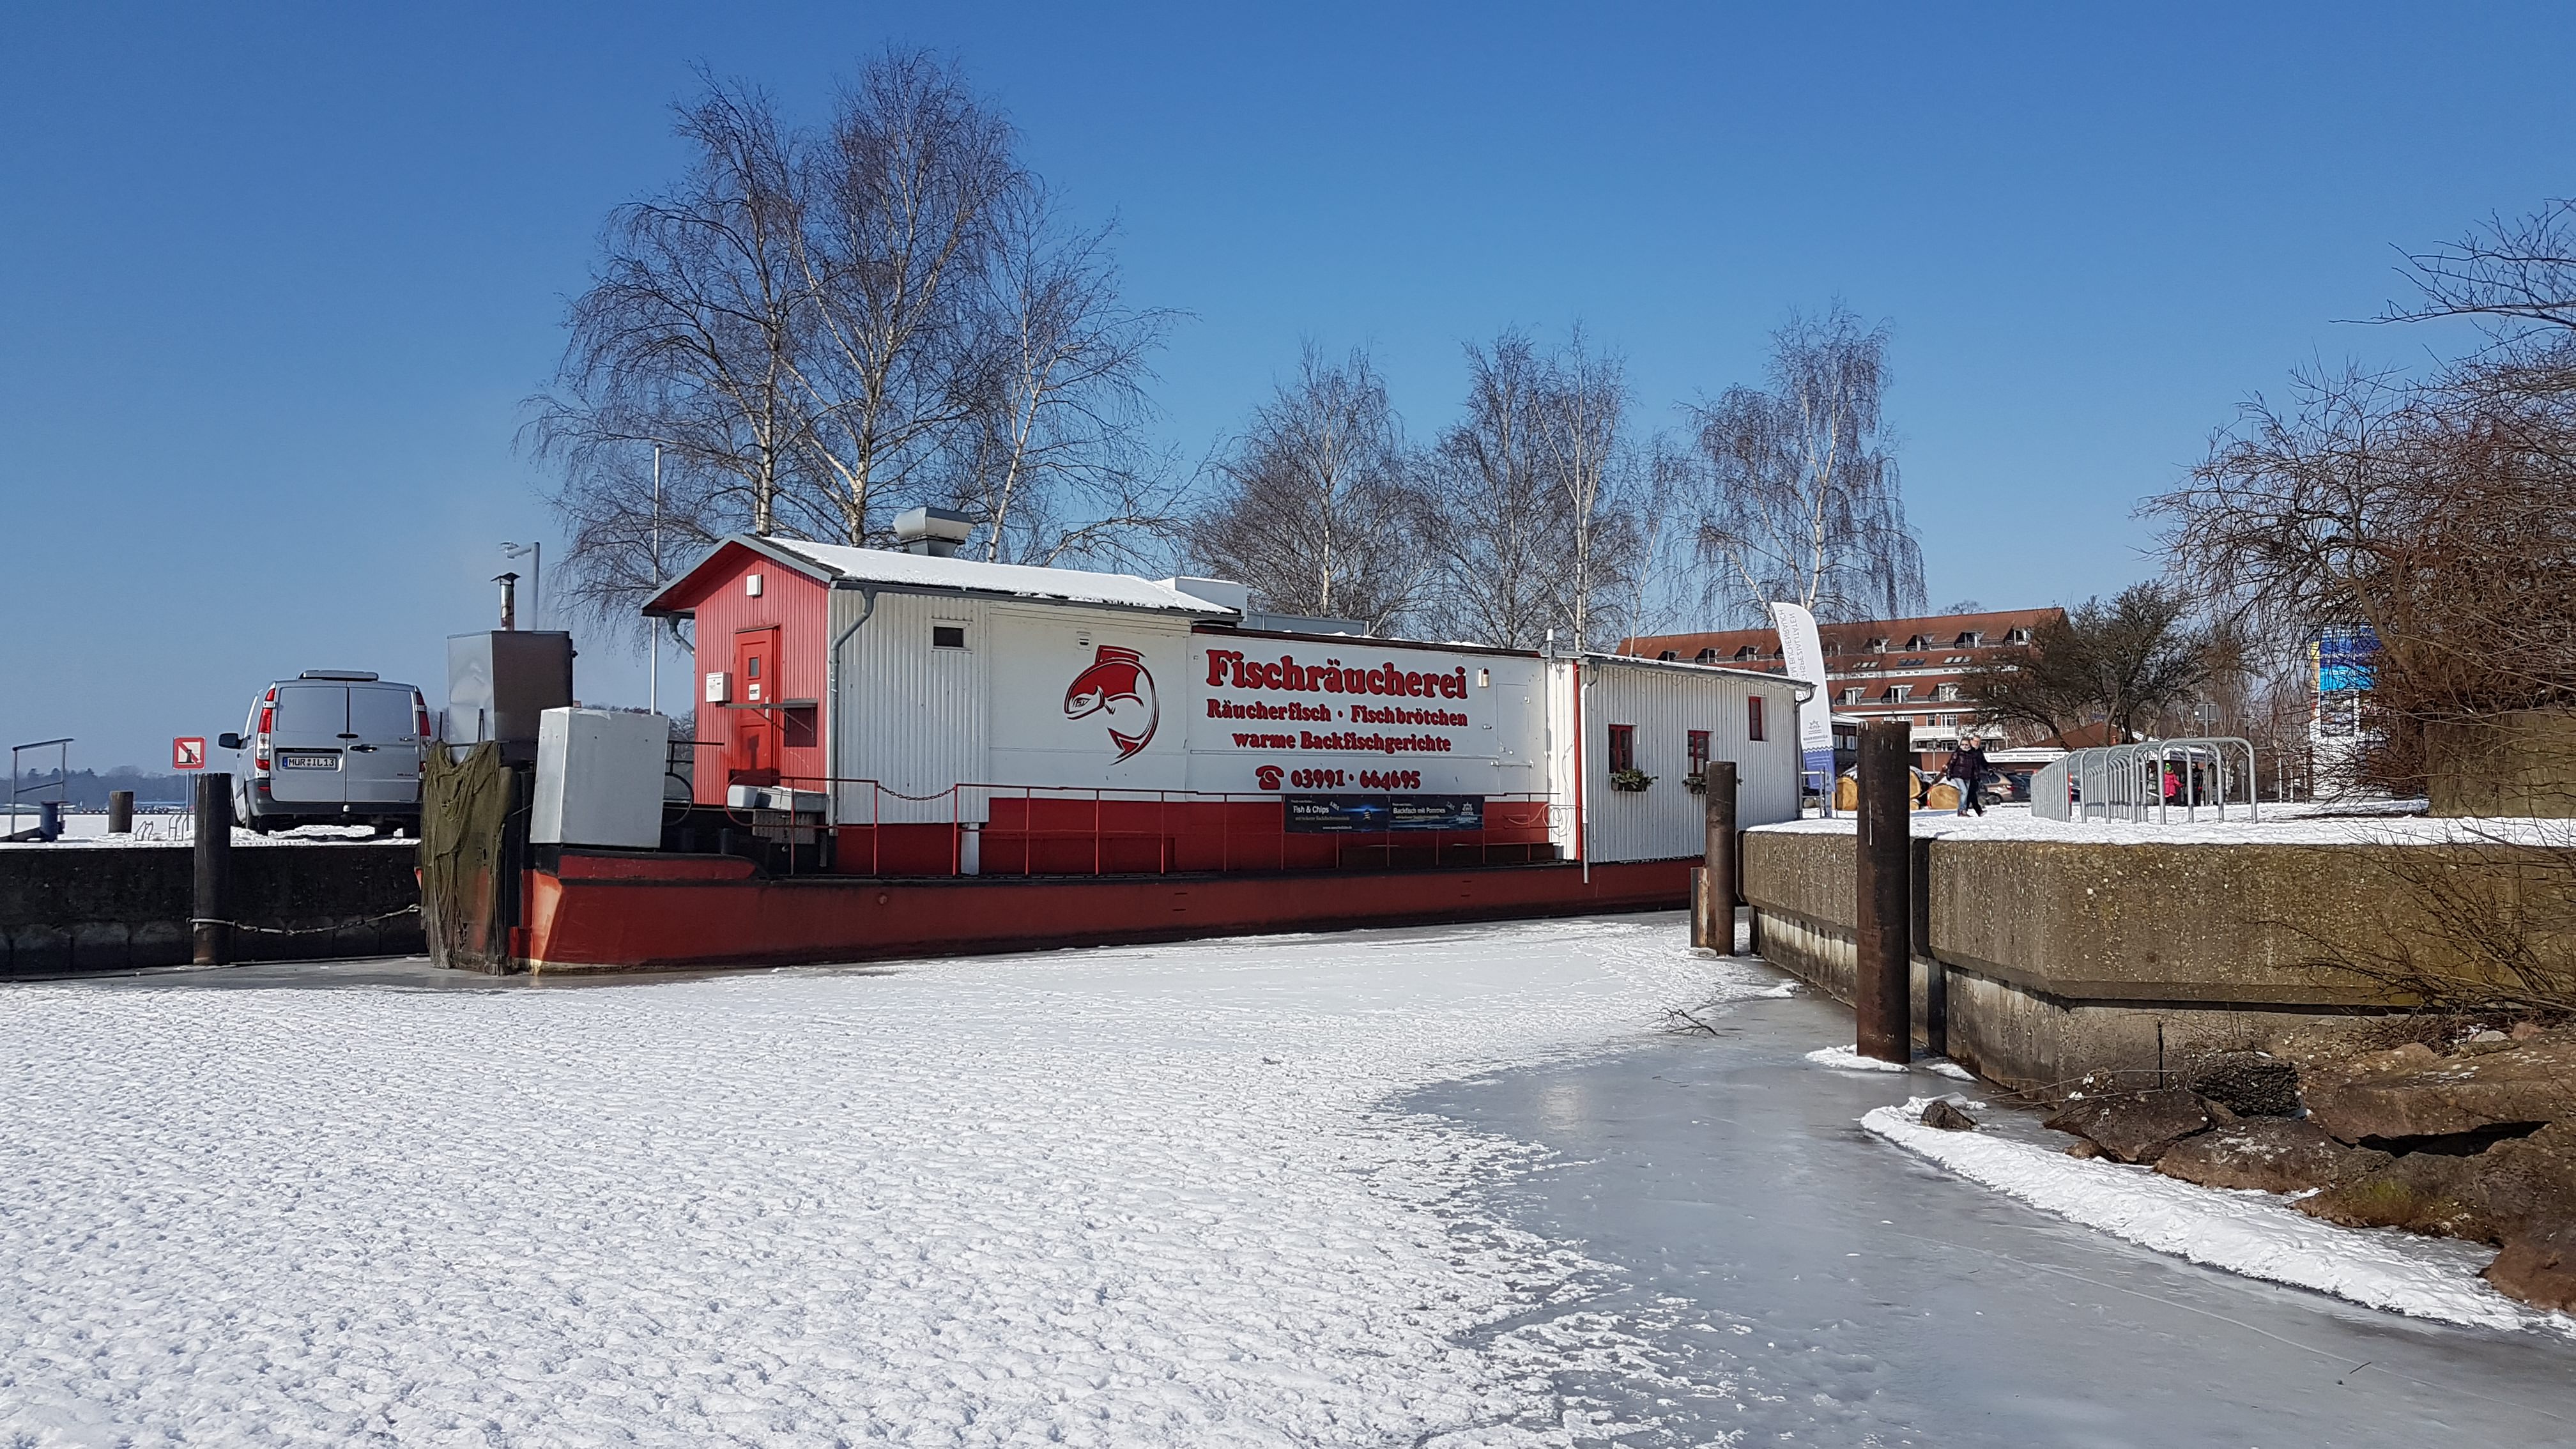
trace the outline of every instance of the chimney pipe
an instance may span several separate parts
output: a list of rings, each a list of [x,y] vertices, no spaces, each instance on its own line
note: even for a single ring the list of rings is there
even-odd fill
[[[514,572],[506,572],[495,577],[494,581],[500,584],[500,630],[507,632],[516,630],[515,601],[515,584],[519,576]]]

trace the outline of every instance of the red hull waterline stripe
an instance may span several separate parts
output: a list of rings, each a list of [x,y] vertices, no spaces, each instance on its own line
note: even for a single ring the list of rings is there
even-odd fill
[[[741,860],[566,856],[560,873],[530,872],[521,952],[531,970],[554,973],[817,964],[1175,940],[1201,937],[1670,909],[1686,906],[1693,859],[1599,865],[1560,864],[1429,870],[1112,878],[870,880],[828,876],[758,880]]]

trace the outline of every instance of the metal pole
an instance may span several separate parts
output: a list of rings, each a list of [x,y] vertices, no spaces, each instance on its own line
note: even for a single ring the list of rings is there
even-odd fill
[[[230,935],[229,864],[233,818],[231,793],[232,777],[229,772],[210,772],[196,777],[193,803],[194,845],[191,934],[193,962],[198,965],[223,965],[229,960]]]
[[[1856,1046],[1861,1055],[1897,1063],[1910,1061],[1910,866],[1911,805],[1907,726],[1891,719],[1865,724],[1859,741],[1859,809],[1856,824],[1856,959],[1853,992],[1856,1015]]]
[[[650,535],[650,548],[654,594],[657,598],[662,589],[659,562],[659,519],[661,488],[661,444],[654,445],[652,488],[652,517]],[[648,683],[649,710],[654,713],[659,713],[658,669],[659,651],[659,621],[647,620],[649,648]]]
[[[1704,848],[1699,895],[1694,903],[1694,943],[1726,956],[1735,955],[1735,913],[1738,896],[1737,763],[1712,759],[1703,765],[1704,801]]]

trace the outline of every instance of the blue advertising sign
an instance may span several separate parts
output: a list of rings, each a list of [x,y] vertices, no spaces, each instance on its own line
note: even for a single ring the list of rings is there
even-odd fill
[[[2361,629],[2323,633],[2311,645],[2316,674],[2316,686],[2320,694],[2336,694],[2368,689],[2372,685],[2379,643],[2373,630]]]
[[[1386,831],[1465,831],[1482,829],[1483,797],[1434,795],[1284,795],[1286,830],[1293,833],[1374,833]]]

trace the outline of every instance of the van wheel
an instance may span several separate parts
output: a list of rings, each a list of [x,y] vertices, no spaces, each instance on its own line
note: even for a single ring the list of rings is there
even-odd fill
[[[381,819],[373,822],[373,833],[376,838],[387,838],[395,835],[399,829],[399,822]]]

